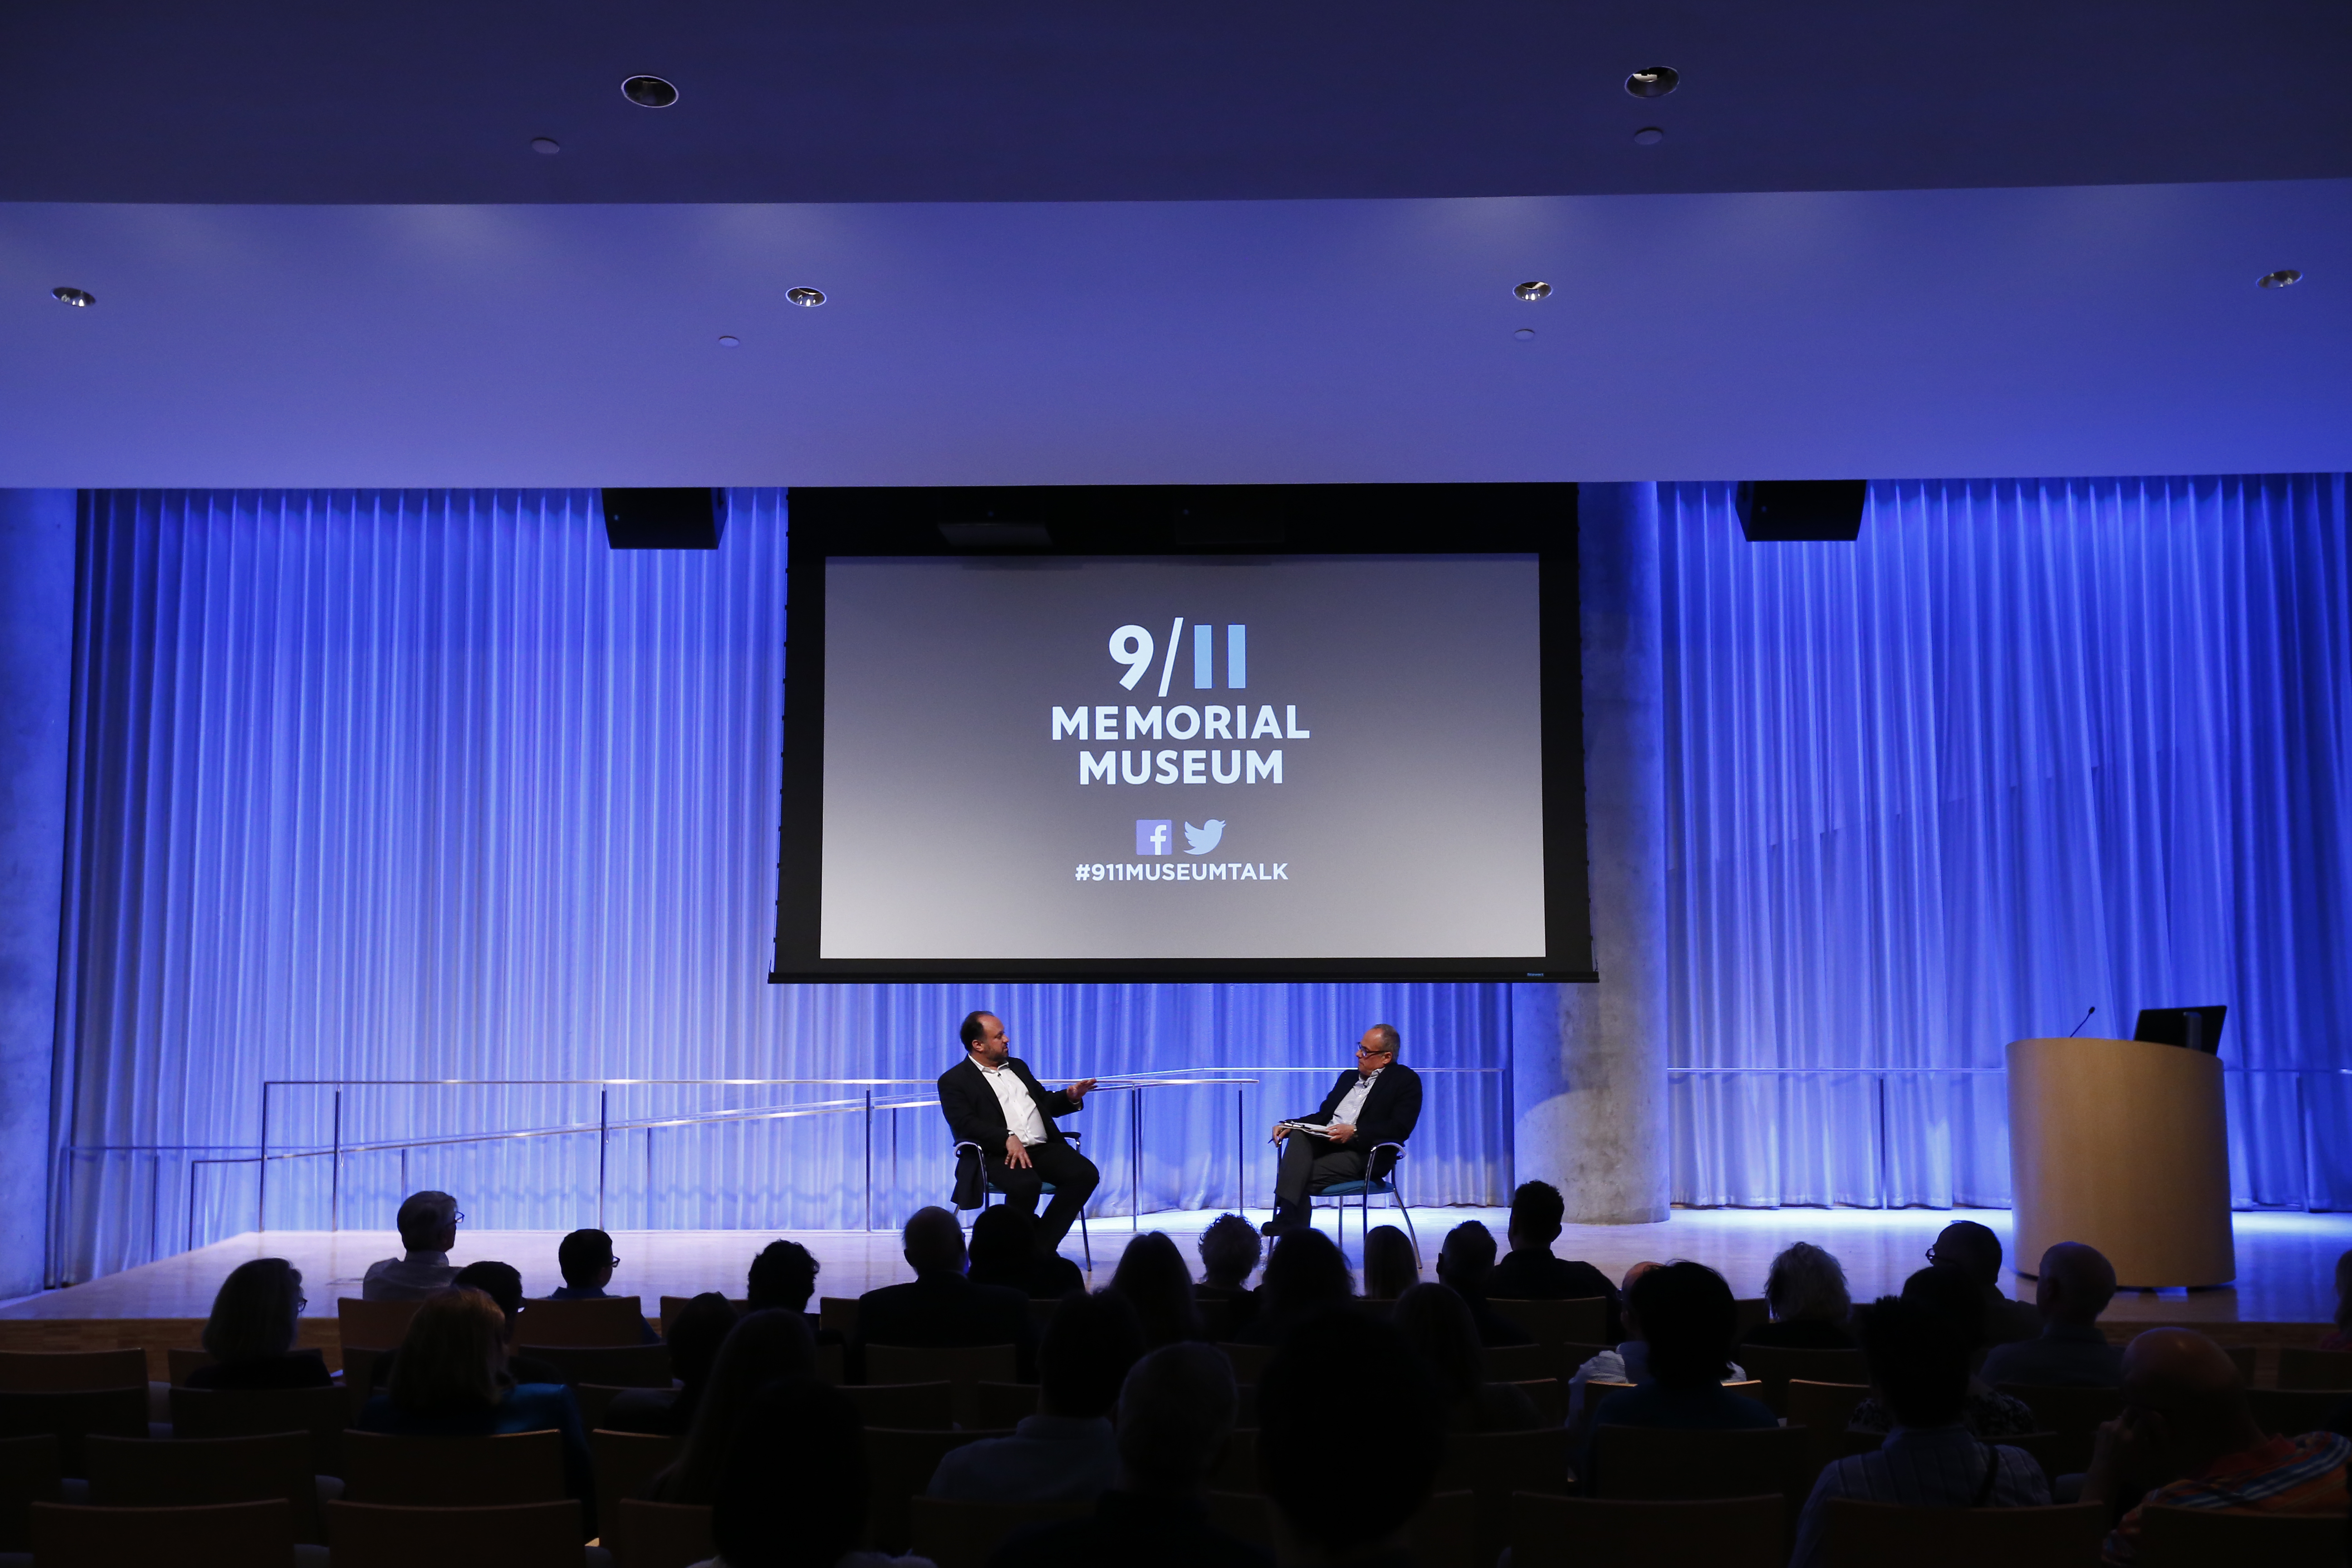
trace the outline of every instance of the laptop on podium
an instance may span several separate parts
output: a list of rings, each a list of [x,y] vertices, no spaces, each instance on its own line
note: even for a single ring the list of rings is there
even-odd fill
[[[2216,1056],[2226,1009],[2222,1005],[2192,1008],[2144,1009],[2138,1012],[2133,1039],[2171,1045]]]

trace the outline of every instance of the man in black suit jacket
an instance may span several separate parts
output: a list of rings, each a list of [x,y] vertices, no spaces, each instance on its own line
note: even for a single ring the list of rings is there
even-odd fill
[[[983,1177],[1003,1191],[1010,1205],[1034,1215],[1045,1183],[1052,1182],[1056,1193],[1037,1225],[1037,1242],[1046,1253],[1056,1249],[1099,1182],[1098,1169],[1071,1147],[1054,1119],[1076,1113],[1097,1081],[1089,1078],[1052,1093],[1044,1089],[1024,1062],[1012,1058],[1002,1021],[991,1013],[974,1012],[965,1017],[959,1032],[968,1057],[937,1079],[940,1106],[956,1141],[978,1146],[978,1160],[967,1150],[960,1155],[952,1203],[960,1209],[982,1206]]]
[[[1034,1380],[1036,1337],[1027,1297],[1004,1288],[973,1284],[965,1278],[965,1250],[961,1227],[951,1213],[931,1205],[911,1215],[903,1231],[904,1258],[917,1273],[916,1281],[877,1289],[860,1297],[852,1365],[862,1377],[866,1345],[952,1347],[1010,1344],[1016,1346],[1019,1378]]]
[[[1328,1129],[1327,1135],[1296,1132],[1278,1123],[1272,1137],[1285,1144],[1277,1170],[1276,1214],[1262,1229],[1271,1236],[1308,1224],[1310,1190],[1328,1183],[1386,1175],[1394,1155],[1383,1150],[1375,1167],[1367,1158],[1377,1144],[1408,1141],[1416,1124],[1423,1101],[1418,1076],[1396,1060],[1402,1039],[1393,1026],[1376,1023],[1360,1039],[1355,1069],[1342,1073],[1315,1114],[1293,1120]]]

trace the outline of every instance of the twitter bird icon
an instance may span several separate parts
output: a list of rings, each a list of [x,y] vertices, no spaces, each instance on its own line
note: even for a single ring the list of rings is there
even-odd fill
[[[1189,853],[1196,856],[1207,854],[1215,849],[1221,841],[1226,823],[1220,819],[1211,819],[1204,826],[1195,826],[1188,822],[1182,825]]]

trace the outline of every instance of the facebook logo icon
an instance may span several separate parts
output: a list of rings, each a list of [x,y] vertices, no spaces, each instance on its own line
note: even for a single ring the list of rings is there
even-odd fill
[[[1138,819],[1136,823],[1136,855],[1140,856],[1170,856],[1173,854],[1172,819],[1150,820]]]

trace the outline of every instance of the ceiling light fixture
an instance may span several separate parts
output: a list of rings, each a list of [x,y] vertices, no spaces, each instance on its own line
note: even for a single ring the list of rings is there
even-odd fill
[[[625,79],[620,89],[631,102],[646,108],[666,108],[676,104],[679,96],[677,89],[666,79],[652,75],[635,75]]]
[[[52,289],[53,298],[64,303],[79,309],[95,304],[94,295],[83,289],[68,286],[59,286]]]
[[[2280,289],[2293,286],[2302,279],[2303,274],[2299,269],[2284,268],[2266,273],[2259,279],[2259,286],[2264,289]]]
[[[544,155],[554,155],[560,153],[562,149],[561,143],[554,139],[547,137],[537,137],[532,139],[530,143],[530,148],[534,153]]]
[[[1536,302],[1548,297],[1552,291],[1551,286],[1547,282],[1539,280],[1529,280],[1518,284],[1514,290],[1515,295],[1524,301]]]
[[[1664,132],[1662,128],[1653,126],[1641,128],[1634,132],[1633,139],[1636,145],[1652,146],[1661,143],[1664,138]]]
[[[793,287],[787,291],[786,298],[791,302],[803,307],[812,308],[823,305],[827,296],[820,289],[809,287]]]
[[[1513,335],[1518,342],[1528,342],[1533,340],[1537,334],[1532,328],[1522,328],[1515,331]]]
[[[730,334],[719,336],[717,340],[718,345],[723,348],[731,349],[740,346],[740,341],[739,337]]]
[[[1626,79],[1626,90],[1633,97],[1647,99],[1662,98],[1675,90],[1679,81],[1679,72],[1670,68],[1658,66],[1633,72]]]

